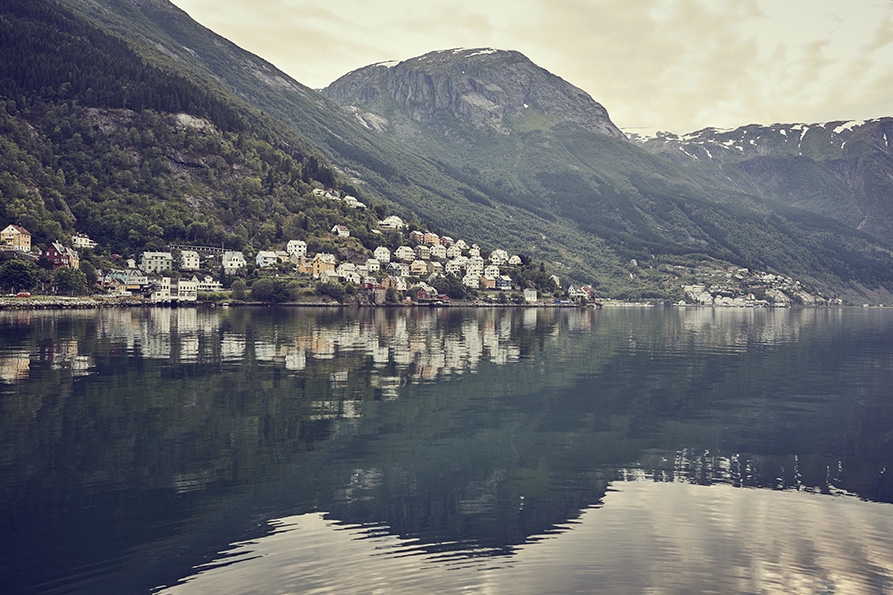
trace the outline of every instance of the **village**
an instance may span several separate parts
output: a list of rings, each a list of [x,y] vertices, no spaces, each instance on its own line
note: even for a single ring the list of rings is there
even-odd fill
[[[349,293],[369,304],[410,303],[429,305],[447,305],[455,296],[435,289],[438,279],[452,278],[473,295],[494,301],[532,304],[541,300],[554,301],[554,292],[560,292],[560,280],[552,275],[548,295],[540,296],[536,287],[520,287],[509,273],[525,264],[523,257],[498,248],[486,253],[476,244],[418,229],[407,230],[407,225],[399,216],[391,215],[379,221],[375,234],[398,232],[402,241],[396,249],[379,246],[365,254],[341,259],[333,252],[308,253],[308,242],[298,239],[290,240],[278,250],[260,250],[253,254],[210,246],[170,245],[166,251],[146,251],[122,260],[122,267],[97,270],[96,289],[111,297],[142,297],[153,303],[196,302],[201,294],[214,294],[246,286],[235,281],[246,277],[302,280],[316,287],[337,284],[350,287]],[[18,225],[11,224],[2,230],[2,248],[30,258],[35,262],[42,258],[55,270],[61,267],[79,268],[79,251],[97,248],[97,242],[82,233],[73,235],[70,245],[52,241],[44,250],[32,249],[30,232]],[[341,198],[327,190],[315,189],[314,195],[340,201],[353,208],[366,208],[355,198],[348,195]],[[346,225],[336,224],[329,231],[334,238],[348,239],[352,232]],[[595,297],[591,287],[572,288],[570,294],[582,299]]]
[[[96,284],[87,291],[111,298],[133,298],[156,304],[171,304],[226,299],[245,301],[283,301],[323,303],[346,301],[370,305],[403,304],[446,306],[455,301],[513,305],[602,305],[604,301],[590,284],[571,284],[563,289],[558,276],[541,274],[537,283],[519,278],[524,267],[531,264],[528,258],[501,248],[485,251],[479,245],[411,226],[395,214],[380,219],[371,234],[399,239],[397,248],[381,245],[367,251],[357,241],[349,251],[339,250],[308,252],[308,241],[293,239],[274,249],[245,252],[210,246],[170,245],[166,251],[145,251],[125,258],[112,254],[112,262],[122,265],[95,271]],[[680,286],[685,297],[674,304],[678,306],[752,307],[840,304],[840,300],[827,300],[813,294],[791,277],[727,266],[711,270],[691,270],[679,275],[690,280]],[[0,233],[0,247],[8,263],[11,254],[55,270],[66,267],[80,269],[80,252],[95,250],[99,244],[83,233],[74,233],[68,246],[56,240],[43,247],[32,247],[30,231],[19,225],[10,223]],[[301,290],[270,299],[257,290],[261,279],[292,283]],[[365,209],[366,205],[349,195],[339,196],[339,192],[317,188],[312,193],[320,198],[341,202],[351,209]],[[351,239],[351,228],[338,223],[328,231],[334,247]],[[30,297],[30,288],[15,288],[17,297]],[[58,293],[56,286],[47,293]]]

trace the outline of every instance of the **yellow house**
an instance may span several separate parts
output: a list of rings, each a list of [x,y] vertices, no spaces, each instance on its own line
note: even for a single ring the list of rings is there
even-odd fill
[[[314,277],[319,278],[323,271],[334,271],[336,267],[336,260],[333,254],[321,253],[317,253],[311,261],[312,269],[312,273]]]
[[[0,243],[5,250],[11,250],[19,252],[30,252],[31,248],[31,234],[24,228],[14,224],[10,224],[0,232]]]

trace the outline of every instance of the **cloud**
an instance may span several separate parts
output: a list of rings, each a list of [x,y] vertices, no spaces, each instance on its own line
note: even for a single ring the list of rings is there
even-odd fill
[[[653,127],[683,132],[707,126],[729,127],[744,124],[890,116],[889,98],[885,104],[883,87],[893,70],[893,1],[856,3],[842,11],[837,0],[562,0],[430,0],[424,3],[402,0],[374,3],[358,0],[330,0],[325,5],[304,0],[174,0],[203,24],[276,65],[307,86],[322,87],[351,70],[379,61],[409,58],[439,49],[487,46],[521,51],[534,62],[588,92],[606,108],[620,127]]]
[[[721,2],[708,5],[697,0],[625,2],[621,0],[543,0],[545,17],[541,26],[522,33],[527,43],[549,47],[554,71],[572,83],[585,89],[607,108],[620,126],[658,126],[669,121],[683,125],[692,124],[698,111],[739,97],[757,57],[755,40],[742,36],[736,25],[739,20],[757,18],[761,14],[754,2]]]

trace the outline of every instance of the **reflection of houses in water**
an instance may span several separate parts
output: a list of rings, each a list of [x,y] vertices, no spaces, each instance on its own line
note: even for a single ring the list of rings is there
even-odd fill
[[[270,342],[257,340],[254,344],[254,356],[257,361],[264,361],[271,362],[277,357],[277,348],[275,344]]]
[[[24,381],[28,378],[30,371],[30,353],[23,351],[18,351],[5,354],[0,359],[0,381],[12,384]]]
[[[338,418],[343,419],[353,419],[361,417],[359,408],[360,402],[355,400],[317,400],[310,403],[312,413],[308,416],[311,420],[334,419]]]
[[[67,369],[71,371],[72,376],[85,376],[90,374],[94,366],[94,358],[90,355],[81,355],[79,352],[79,345],[76,339],[52,341],[48,348],[41,353],[41,359],[51,364],[52,368],[57,369]]]
[[[306,368],[307,360],[306,352],[299,348],[289,347],[286,353],[285,360],[285,368],[294,371],[301,371]]]
[[[696,344],[706,346],[721,346],[725,349],[736,346],[743,352],[753,345],[776,345],[797,342],[803,329],[814,326],[820,319],[839,318],[842,314],[841,309],[801,308],[788,310],[764,309],[687,308],[682,310],[681,330]]]
[[[221,361],[226,362],[240,361],[245,357],[246,343],[244,335],[236,333],[227,332],[223,334],[220,347],[221,357]]]
[[[853,481],[852,477],[848,478],[842,461],[836,460],[824,465],[816,465],[814,460],[802,466],[797,455],[745,455],[738,454],[722,455],[703,450],[683,449],[675,452],[651,451],[643,455],[637,468],[619,470],[618,478],[624,481],[637,481],[642,480],[666,482],[687,482],[701,485],[724,484],[740,487],[783,489],[818,492],[836,495],[854,495],[839,487]]]

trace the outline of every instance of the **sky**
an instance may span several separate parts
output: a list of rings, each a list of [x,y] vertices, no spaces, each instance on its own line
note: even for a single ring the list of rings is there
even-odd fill
[[[590,94],[607,109],[613,121],[623,130],[688,132],[707,127],[730,128],[745,124],[809,123],[893,116],[893,0],[423,0],[171,0],[199,23],[263,58],[308,87],[322,88],[349,71],[377,62],[408,59],[438,49],[489,47],[519,51],[537,64]]]

